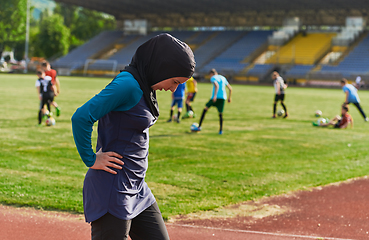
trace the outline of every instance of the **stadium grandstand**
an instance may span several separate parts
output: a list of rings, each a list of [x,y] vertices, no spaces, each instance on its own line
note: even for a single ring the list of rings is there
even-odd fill
[[[327,85],[344,77],[352,81],[359,75],[364,80],[369,80],[369,36],[366,24],[368,20],[369,1],[363,0],[278,0],[241,1],[237,0],[222,1],[216,0],[211,2],[199,0],[178,1],[168,0],[154,1],[150,0],[106,0],[102,2],[95,0],[55,0],[59,2],[75,5],[104,12],[115,16],[117,23],[117,30],[102,32],[83,45],[75,49],[52,63],[54,68],[58,69],[60,74],[80,74],[113,75],[129,63],[137,47],[155,35],[165,32],[169,33],[187,43],[194,52],[197,64],[196,73],[199,77],[206,76],[211,68],[215,68],[231,80],[246,83],[263,83],[270,82],[270,73],[276,69],[291,83],[303,85]]]

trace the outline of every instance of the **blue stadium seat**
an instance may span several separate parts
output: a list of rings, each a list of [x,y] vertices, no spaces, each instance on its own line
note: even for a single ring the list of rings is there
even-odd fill
[[[262,78],[266,76],[266,74],[270,73],[273,67],[274,69],[274,64],[255,64],[254,67],[249,70],[246,75],[248,76],[252,76],[260,78]]]
[[[220,70],[223,69],[227,69],[228,71],[232,71],[237,74],[250,64],[242,62],[245,58],[249,56],[267,42],[268,36],[272,34],[272,31],[251,31],[244,36],[232,45],[222,53],[209,63],[204,66],[203,71],[206,72],[210,71],[210,69],[215,68]]]
[[[314,65],[295,65],[287,71],[284,75],[287,78],[305,78],[308,73],[314,68]]]
[[[82,68],[86,60],[90,58],[108,46],[116,41],[123,36],[123,31],[104,31],[96,36],[86,43],[76,48],[66,55],[58,59],[52,63],[53,68],[68,68],[72,70]]]
[[[347,77],[355,75],[369,74],[369,35],[363,39],[337,66],[323,66],[319,73],[325,75],[341,73],[343,77]]]

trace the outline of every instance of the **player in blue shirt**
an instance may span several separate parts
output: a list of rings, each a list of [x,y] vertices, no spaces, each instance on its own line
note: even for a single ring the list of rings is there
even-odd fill
[[[185,89],[186,85],[184,82],[183,84],[179,84],[175,92],[172,93],[172,101],[170,113],[170,117],[168,121],[166,122],[171,122],[172,120],[175,105],[177,105],[178,110],[176,119],[177,123],[180,123],[180,116],[182,111],[183,105],[183,100],[185,93]]]
[[[86,221],[91,223],[91,240],[128,240],[128,235],[133,239],[147,239],[170,240],[162,217],[154,196],[145,181],[145,177],[148,167],[149,129],[156,121],[159,115],[159,110],[155,90],[162,90],[174,92],[179,84],[183,83],[191,77],[194,71],[195,63],[193,52],[186,44],[168,34],[159,34],[140,46],[133,57],[131,63],[119,74],[99,93],[92,98],[77,110],[72,117],[72,130],[77,149],[83,161],[89,169],[86,174],[83,189],[83,196],[84,212]],[[96,153],[92,150],[91,137],[93,125],[98,120],[98,133]]]
[[[223,113],[225,101],[227,100],[226,86],[229,90],[229,94],[228,99],[229,104],[231,101],[232,87],[224,76],[218,74],[216,70],[214,69],[213,69],[209,72],[210,76],[210,80],[213,85],[213,89],[211,98],[206,104],[206,106],[203,111],[199,122],[199,126],[193,129],[193,131],[201,131],[201,126],[207,111],[211,106],[215,106],[217,108],[219,115],[219,134],[223,134]]]
[[[357,108],[363,117],[365,121],[368,121],[369,119],[364,112],[360,104],[360,99],[357,92],[357,88],[355,88],[352,84],[348,84],[347,79],[343,78],[340,82],[340,83],[345,94],[345,104],[353,103]]]

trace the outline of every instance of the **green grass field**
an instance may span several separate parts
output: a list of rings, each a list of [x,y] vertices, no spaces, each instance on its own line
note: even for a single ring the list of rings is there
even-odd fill
[[[198,94],[193,105],[198,118],[183,120],[180,124],[167,122],[171,100],[169,92],[158,92],[161,115],[158,121],[150,130],[150,146],[149,167],[146,179],[156,198],[165,218],[176,215],[213,209],[227,205],[327,184],[365,175],[369,173],[369,157],[367,153],[369,123],[365,123],[353,105],[350,112],[355,120],[355,128],[343,130],[313,127],[311,123],[315,119],[314,112],[319,109],[323,112],[323,116],[330,118],[340,113],[340,105],[344,99],[344,93],[339,89],[287,88],[285,103],[291,116],[287,119],[271,119],[274,90],[272,86],[255,86],[233,85],[233,102],[225,105],[224,122],[224,135],[218,135],[218,116],[215,108],[210,109],[204,120],[202,133],[191,133],[189,127],[194,122],[198,122],[202,109],[210,97],[212,87],[210,83],[200,83]],[[53,127],[37,127],[38,99],[34,85],[37,76],[24,75],[0,74],[0,203],[21,206],[29,206],[44,209],[61,210],[82,213],[83,209],[82,202],[82,184],[87,168],[79,158],[72,136],[70,119],[75,110],[105,86],[112,78],[60,77],[62,92],[56,99],[63,112]],[[362,106],[369,113],[369,91],[360,91]],[[96,142],[96,131],[93,131],[93,142]]]

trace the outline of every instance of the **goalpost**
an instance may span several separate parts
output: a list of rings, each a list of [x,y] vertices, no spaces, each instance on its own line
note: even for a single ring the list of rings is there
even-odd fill
[[[110,74],[114,75],[116,71],[118,63],[117,60],[113,60],[95,59],[88,59],[85,61],[83,74],[86,75],[87,75],[88,72],[102,72],[106,74]]]

